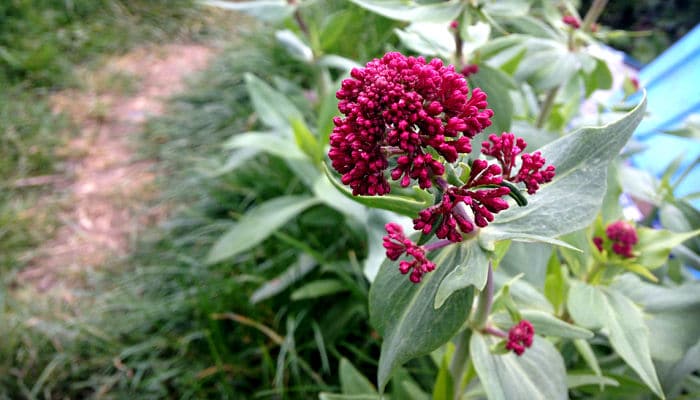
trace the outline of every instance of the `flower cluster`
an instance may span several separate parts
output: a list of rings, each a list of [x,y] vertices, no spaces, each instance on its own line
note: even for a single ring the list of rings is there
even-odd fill
[[[399,262],[399,270],[403,275],[410,273],[409,279],[415,283],[420,282],[424,274],[435,269],[435,264],[430,261],[426,258],[424,247],[419,246],[406,237],[400,225],[394,223],[390,223],[385,225],[388,235],[383,238],[383,245],[386,250],[387,257],[393,261],[397,260],[401,255],[405,253],[413,258],[413,262],[403,261]]]
[[[343,117],[336,117],[328,154],[334,168],[341,174],[342,183],[351,187],[354,195],[385,195],[391,190],[387,175],[405,188],[415,181],[421,189],[435,189],[437,200],[435,204],[421,211],[413,221],[414,229],[441,239],[439,246],[419,246],[406,238],[398,225],[388,224],[384,244],[389,259],[396,260],[404,253],[414,261],[400,261],[399,268],[403,274],[410,274],[410,280],[416,283],[436,266],[425,257],[427,252],[451,243],[462,242],[464,234],[469,234],[479,227],[486,227],[499,212],[510,207],[505,196],[515,196],[512,190],[520,191],[513,184],[522,184],[529,194],[535,194],[541,184],[552,181],[555,173],[555,166],[546,166],[541,153],[522,153],[527,145],[524,140],[511,133],[490,136],[488,141],[483,143],[481,153],[485,156],[493,157],[495,161],[478,158],[471,162],[465,183],[451,184],[444,179],[445,163],[456,163],[472,151],[472,138],[491,124],[492,110],[488,109],[487,95],[477,87],[469,92],[464,75],[455,71],[454,66],[445,66],[438,58],[427,62],[421,57],[414,58],[393,52],[370,62],[363,68],[353,70],[336,94]]]
[[[612,244],[611,247],[612,251],[624,258],[634,258],[633,249],[634,245],[638,242],[638,237],[634,226],[624,221],[616,221],[616,222],[609,224],[606,229],[606,236]],[[604,239],[600,237],[594,237],[593,241],[598,250],[602,252],[604,249]]]
[[[530,348],[533,342],[535,331],[533,325],[527,320],[521,320],[518,324],[514,325],[509,331],[506,345],[506,349],[511,350],[518,356],[522,355],[524,353],[526,348]]]
[[[408,187],[413,179],[423,189],[431,187],[431,177],[444,174],[443,164],[434,158],[429,149],[433,150],[448,162],[455,162],[460,155],[471,152],[471,138],[490,125],[493,110],[487,109],[486,93],[475,88],[468,97],[469,90],[464,77],[451,66],[444,66],[441,60],[433,59],[428,63],[421,57],[408,57],[396,52],[389,52],[384,57],[369,62],[365,68],[353,69],[350,78],[344,80],[336,96],[340,100],[338,108],[345,117],[336,117],[330,140],[329,156],[335,169],[342,174],[342,182],[352,188],[355,195],[384,195],[391,190],[384,172],[389,168],[389,156],[397,156],[396,165],[390,173],[392,179],[400,182],[401,186]]]

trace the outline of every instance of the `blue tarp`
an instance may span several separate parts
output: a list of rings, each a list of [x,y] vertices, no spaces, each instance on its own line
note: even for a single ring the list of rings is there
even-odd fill
[[[683,154],[682,171],[700,156],[700,141],[696,139],[679,137],[662,133],[680,127],[685,119],[692,114],[700,113],[700,25],[697,25],[693,30],[640,71],[639,80],[642,87],[646,89],[648,96],[648,115],[641,123],[634,135],[635,139],[648,147],[645,151],[633,157],[632,161],[637,167],[651,172],[656,176],[661,176],[663,172],[674,159]],[[681,196],[700,191],[700,167],[695,167],[691,173],[678,187],[675,194]],[[700,199],[693,202],[694,206],[700,209]]]

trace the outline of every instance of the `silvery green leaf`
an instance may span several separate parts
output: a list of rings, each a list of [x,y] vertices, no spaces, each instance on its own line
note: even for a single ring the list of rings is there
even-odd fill
[[[409,22],[450,22],[456,19],[462,10],[464,5],[464,1],[452,0],[438,3],[428,4],[421,4],[412,0],[350,0],[354,3],[361,7],[391,19]]]
[[[606,329],[611,345],[620,356],[659,397],[664,397],[651,357],[649,337],[649,332],[644,322],[644,318],[640,309],[633,302],[618,291],[610,288],[595,287],[581,282],[574,282],[569,291],[569,298],[567,303],[570,314],[576,323],[591,329],[602,327]]]
[[[263,152],[285,159],[305,160],[307,157],[291,139],[280,135],[275,132],[246,132],[234,135],[231,139],[224,143],[224,148],[229,149],[253,149]]]
[[[449,25],[444,23],[415,22],[403,29],[394,29],[396,33],[403,45],[419,54],[430,56],[439,56],[443,58],[450,58],[455,51],[455,42],[453,34],[448,29]]]
[[[290,16],[294,11],[296,7],[292,5],[286,0],[261,0],[236,2],[213,0],[203,0],[203,4],[224,9],[242,12],[264,21],[273,22],[278,22]]]
[[[476,372],[489,400],[555,400],[568,398],[566,375],[566,369],[562,358],[558,350],[546,340],[536,336],[531,348],[527,349],[523,355],[519,356],[512,353],[501,355],[491,353],[490,349],[497,343],[498,339],[475,332],[472,336],[470,343],[470,351]]]
[[[455,264],[459,262],[454,251],[442,250],[432,259],[438,267],[433,271],[425,275],[419,284],[412,284],[406,275],[402,275],[398,270],[398,262],[387,260],[381,267],[371,287],[369,298],[370,319],[372,324],[383,337],[377,380],[380,393],[385,387],[393,370],[410,359],[429,353],[442,345],[455,335],[469,316],[473,298],[473,288],[458,291],[448,298],[439,310],[434,308],[434,300],[440,284]]]
[[[444,251],[451,251],[457,253],[456,257],[457,263],[454,267],[445,277],[441,283],[436,294],[434,306],[436,309],[441,307],[450,296],[454,293],[473,285],[478,290],[482,290],[486,284],[488,272],[489,258],[488,254],[480,247],[477,240],[469,240],[469,241],[458,244],[445,249]],[[444,269],[447,265],[437,266]]]
[[[304,210],[319,203],[319,199],[308,196],[281,196],[265,202],[246,212],[240,220],[234,224],[232,228],[220,237],[211,248],[206,259],[207,264],[219,262],[239,254],[252,248],[267,238],[275,231]]]

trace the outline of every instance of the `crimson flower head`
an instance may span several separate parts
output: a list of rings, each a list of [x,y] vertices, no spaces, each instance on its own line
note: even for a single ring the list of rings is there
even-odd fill
[[[579,19],[572,15],[567,15],[562,18],[562,22],[565,24],[570,26],[575,29],[579,29],[581,25]]]
[[[395,261],[405,253],[414,259],[410,262],[404,260],[399,263],[399,270],[403,275],[410,273],[409,279],[414,283],[421,282],[423,275],[435,269],[435,264],[427,259],[424,248],[418,245],[406,237],[400,225],[393,223],[389,223],[384,226],[388,234],[383,238],[383,246],[386,250],[386,254],[389,259]]]
[[[533,325],[527,320],[521,320],[518,324],[514,325],[509,331],[506,346],[507,350],[512,350],[516,355],[520,356],[524,353],[526,348],[530,348],[533,342],[535,331]]]
[[[385,173],[389,166],[389,158],[396,156],[396,161],[390,173],[391,178],[407,188],[415,180],[422,189],[431,188],[431,177],[444,174],[444,165],[431,154],[430,148],[447,162],[456,162],[460,155],[471,152],[471,139],[491,124],[492,110],[487,109],[486,93],[477,88],[470,92],[463,75],[455,71],[453,66],[444,66],[439,58],[427,62],[421,57],[407,57],[397,52],[390,52],[380,59],[371,60],[364,68],[353,68],[350,78],[344,80],[336,96],[339,100],[338,108],[344,116],[335,118],[333,132],[330,137],[330,150],[328,154],[333,166],[342,176],[341,181],[352,188],[354,195],[382,195],[390,192],[390,187]]]

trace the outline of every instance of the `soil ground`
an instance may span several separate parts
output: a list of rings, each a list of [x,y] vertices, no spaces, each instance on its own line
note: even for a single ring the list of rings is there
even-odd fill
[[[103,267],[108,261],[126,256],[140,231],[163,219],[166,213],[164,207],[152,207],[153,200],[157,198],[153,160],[139,159],[136,147],[146,119],[163,113],[167,99],[185,88],[186,79],[206,66],[216,51],[213,47],[196,44],[171,44],[163,46],[138,48],[126,54],[107,60],[101,70],[91,75],[85,88],[63,91],[52,97],[54,111],[69,114],[79,131],[67,144],[63,150],[66,160],[60,174],[52,178],[53,190],[47,197],[62,199],[57,216],[59,226],[52,239],[40,245],[34,252],[28,266],[17,275],[20,286],[30,285],[40,292],[56,287],[82,286],[80,281],[90,270]]]

